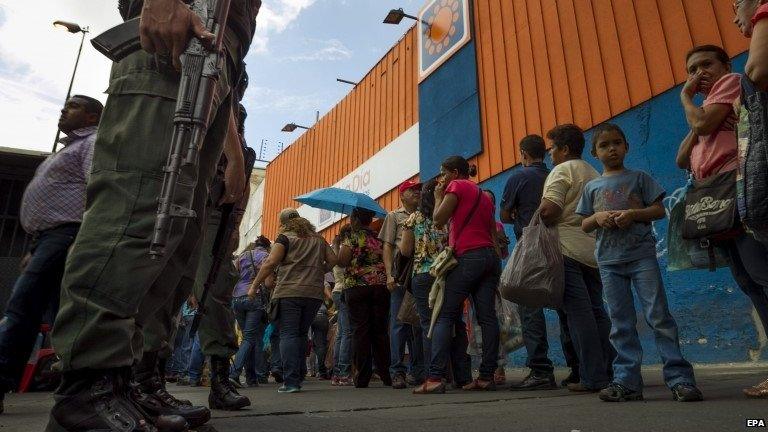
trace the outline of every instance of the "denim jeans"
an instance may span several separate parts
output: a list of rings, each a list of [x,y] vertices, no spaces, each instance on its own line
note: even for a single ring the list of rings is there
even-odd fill
[[[399,285],[391,294],[389,321],[390,345],[390,375],[394,378],[395,375],[400,374],[404,375],[408,373],[418,379],[424,378],[424,362],[421,329],[408,324],[401,323],[396,319],[403,301],[406,289]],[[404,362],[404,357],[407,344],[410,356],[410,367],[408,368]]]
[[[526,366],[537,375],[548,375],[553,373],[554,369],[552,361],[548,357],[549,347],[545,315],[542,308],[533,308],[520,305],[519,310],[521,320],[522,336],[527,354]],[[579,362],[570,336],[565,313],[561,310],[557,310],[560,326],[560,340],[566,363],[570,369],[578,374]]]
[[[270,372],[282,375],[283,371],[282,361],[280,351],[280,337],[278,321],[275,321],[270,324],[274,327],[269,339],[271,348],[270,353],[269,362]]]
[[[411,287],[420,321],[423,345],[424,349],[424,358],[431,358],[431,340],[428,336],[431,320],[432,311],[428,306],[428,296],[435,278],[428,273],[421,273],[413,276]],[[466,339],[466,327],[463,321],[455,323],[454,337],[451,343],[451,360],[452,378],[455,383],[464,384],[471,381],[471,358],[466,351],[466,345],[462,345],[462,335]]]
[[[598,270],[583,264],[564,255],[565,286],[563,306],[567,319],[570,332],[579,360],[579,366],[581,382],[586,387],[592,389],[604,388],[611,380],[607,370],[615,357],[615,350],[611,345],[609,339],[611,324],[603,305],[603,289]]]
[[[645,320],[654,333],[656,346],[663,363],[663,375],[666,385],[670,388],[679,383],[688,383],[695,384],[693,369],[690,363],[684,359],[680,349],[677,325],[669,310],[667,299],[658,263],[655,255],[629,262],[618,264],[599,264],[609,314],[612,324],[610,340],[617,352],[613,365],[614,376],[613,381],[621,384],[634,391],[641,391],[643,387],[641,368],[643,354],[637,330],[637,318],[632,291],[632,286],[637,294]]]
[[[75,239],[79,229],[79,224],[65,224],[39,233],[35,238],[31,251],[31,258],[27,266],[15,282],[4,316],[0,322],[0,393],[11,390],[17,385],[36,342],[44,316],[49,309],[55,314],[58,309],[61,282],[68,249]]]
[[[731,260],[731,272],[740,289],[750,298],[762,323],[764,330],[768,335],[768,247],[755,239],[752,235],[746,233],[732,241],[728,249]]]
[[[200,381],[202,377],[203,368],[205,361],[205,356],[202,351],[199,336],[195,334],[190,356],[189,365],[187,369],[187,374],[191,382]]]
[[[182,375],[186,374],[187,369],[189,362],[193,344],[193,340],[189,336],[189,331],[191,328],[192,316],[182,316],[180,324],[176,330],[173,352],[166,366],[166,372],[178,375]]]
[[[306,354],[309,329],[322,302],[320,299],[300,297],[279,299],[279,308],[278,317],[280,337],[280,348],[283,370],[283,377],[286,386],[300,387],[304,378],[303,372],[306,368]]]
[[[310,327],[311,335],[312,349],[317,373],[322,376],[326,376],[329,372],[325,362],[328,351],[328,341],[329,321],[326,307],[321,306]]]
[[[449,359],[454,350],[466,350],[468,342],[466,331],[463,325],[462,314],[464,301],[471,295],[483,337],[482,361],[479,370],[479,379],[492,380],[497,365],[499,345],[499,326],[495,306],[495,300],[501,269],[500,261],[493,248],[482,248],[468,251],[458,258],[458,265],[447,275],[443,302],[433,330],[429,379],[441,379],[445,377]]]
[[[232,306],[238,325],[242,332],[243,338],[235,358],[230,376],[237,379],[245,367],[248,382],[253,382],[267,376],[267,367],[262,342],[265,326],[262,320],[265,312],[262,302],[259,298],[251,300],[246,296],[233,298]]]
[[[337,335],[335,339],[333,362],[333,374],[339,377],[349,377],[351,370],[351,353],[352,335],[349,314],[349,309],[342,292],[333,292],[332,298],[338,312],[337,327]]]

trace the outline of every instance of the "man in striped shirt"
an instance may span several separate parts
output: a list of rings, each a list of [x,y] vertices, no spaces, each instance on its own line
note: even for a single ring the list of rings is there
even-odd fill
[[[0,323],[0,413],[4,393],[15,388],[31,353],[44,315],[47,311],[51,311],[50,322],[58,309],[59,292],[67,251],[77,234],[85,208],[85,190],[90,171],[97,128],[103,106],[99,101],[88,96],[76,95],[67,100],[58,123],[59,129],[67,135],[60,142],[65,146],[60,151],[49,156],[39,167],[24,193],[21,204],[20,217],[23,228],[33,236],[33,242],[26,266],[16,282],[4,316]]]

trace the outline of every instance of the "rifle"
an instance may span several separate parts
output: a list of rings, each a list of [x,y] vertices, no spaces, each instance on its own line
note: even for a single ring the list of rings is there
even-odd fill
[[[225,57],[222,48],[225,27],[230,7],[230,0],[193,0],[189,6],[202,21],[208,31],[216,35],[212,50],[207,49],[199,39],[193,37],[189,42],[185,51],[180,58],[182,67],[173,123],[174,127],[168,159],[163,169],[163,181],[157,209],[149,253],[154,260],[164,256],[173,218],[196,218],[196,211],[177,204],[176,189],[181,169],[185,167],[195,167],[198,163],[198,154],[209,125],[215,88]],[[135,18],[106,31],[91,41],[95,48],[113,61],[118,61],[139,48],[138,40],[139,18]],[[190,196],[180,202],[192,202]]]
[[[205,314],[205,305],[211,286],[216,283],[221,266],[225,259],[227,259],[230,252],[230,243],[232,235],[243,214],[245,209],[237,205],[236,203],[220,205],[221,213],[221,219],[216,234],[213,246],[213,258],[210,270],[203,286],[203,291],[201,297],[198,302],[198,308],[194,315],[189,334],[192,340],[195,336],[203,315]],[[256,158],[255,150],[243,145],[246,185],[250,180],[250,178]],[[215,194],[211,192],[211,199],[213,203],[219,202],[216,195],[220,196],[224,193],[223,189],[220,193]],[[219,187],[223,187],[223,182],[218,182]],[[245,142],[241,136],[241,143]]]

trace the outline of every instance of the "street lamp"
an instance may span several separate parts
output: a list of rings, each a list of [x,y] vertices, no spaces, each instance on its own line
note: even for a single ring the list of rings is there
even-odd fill
[[[406,14],[402,8],[397,9],[391,9],[384,19],[383,23],[396,25],[401,23],[404,18],[408,18],[416,21],[420,21],[428,27],[431,25],[425,20],[421,20],[417,17],[412,15]]]
[[[359,83],[348,80],[343,79],[339,78],[335,79],[339,82],[352,85],[356,87]]]
[[[80,45],[78,50],[75,64],[66,97],[65,102],[69,100],[70,97],[74,79],[77,69],[83,45],[85,34],[89,32],[89,27],[82,27],[75,23],[57,20],[52,24],[58,28],[63,29],[73,34],[78,33],[82,33]],[[52,152],[55,154],[61,131],[57,128],[57,131],[54,142]]]
[[[292,123],[288,123],[280,130],[283,132],[292,132],[299,128],[307,130],[311,129],[310,128]]]

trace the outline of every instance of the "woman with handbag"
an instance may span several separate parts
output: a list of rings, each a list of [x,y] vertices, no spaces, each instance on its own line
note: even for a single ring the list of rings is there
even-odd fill
[[[355,208],[350,216],[350,232],[342,239],[339,251],[339,266],[345,267],[344,300],[347,305],[352,332],[353,367],[355,371],[354,383],[357,388],[367,388],[373,372],[372,362],[385,387],[393,385],[389,370],[390,363],[389,324],[390,292],[387,288],[387,278],[383,258],[383,243],[370,227],[374,214],[367,210]]]
[[[700,240],[722,247],[728,251],[731,272],[740,289],[750,298],[767,332],[768,328],[768,247],[754,238],[753,234],[744,230],[736,208],[737,197],[736,174],[739,162],[735,127],[739,121],[733,107],[742,94],[742,76],[731,72],[730,57],[721,47],[707,45],[693,48],[687,55],[689,78],[682,90],[681,99],[691,131],[680,146],[677,161],[680,167],[691,171],[695,181],[686,196],[686,209],[700,210],[701,219],[687,210],[683,229],[683,237],[694,238],[701,226],[710,228],[706,236],[702,235]],[[745,20],[750,8],[754,16],[758,2],[743,0],[737,4],[737,22],[744,31],[751,31]],[[714,196],[726,211],[714,212],[699,204],[710,202]],[[744,390],[749,395],[768,397],[768,382],[764,382],[760,391]],[[694,105],[692,98],[697,93],[705,95],[702,107]],[[706,193],[698,193],[707,187]]]
[[[438,254],[444,250],[448,240],[448,234],[446,230],[436,228],[432,220],[435,202],[434,193],[438,181],[433,179],[423,184],[418,209],[408,217],[404,225],[403,238],[399,248],[402,255],[413,258],[413,264],[412,277],[410,286],[416,305],[417,312],[422,332],[424,353],[424,358],[428,360],[431,356],[431,340],[428,336],[432,312],[428,303],[429,294],[435,279],[430,273],[430,268]],[[471,382],[471,359],[466,350],[462,350],[460,341],[455,338],[452,344],[451,361],[452,376],[445,375],[446,380],[452,379],[456,386],[461,387]],[[461,335],[461,330],[456,328],[456,336]],[[456,327],[464,327],[464,323],[456,323]]]
[[[446,275],[442,304],[436,318],[431,336],[431,359],[427,381],[414,390],[414,394],[445,393],[444,379],[451,352],[466,351],[468,340],[462,317],[462,304],[471,295],[483,336],[483,353],[478,378],[464,386],[464,390],[495,390],[494,373],[497,365],[499,334],[499,328],[495,307],[495,300],[501,269],[500,260],[495,247],[496,226],[493,206],[490,200],[469,177],[476,174],[476,168],[470,166],[465,158],[458,156],[451,156],[444,160],[441,166],[439,182],[435,189],[435,208],[433,214],[433,221],[436,228],[441,228],[450,222],[448,244],[457,264]]]
[[[768,65],[768,0],[739,0],[734,4],[735,22],[744,36],[750,38],[749,55],[741,81],[742,90],[739,110],[740,118],[738,129],[740,161],[741,186],[739,190],[739,211],[743,221],[763,246],[768,246],[768,206],[765,201],[768,194],[768,171],[766,167],[768,158],[768,135],[765,131],[768,126]],[[768,398],[768,379],[743,391],[748,397],[761,398]],[[768,316],[761,312],[760,317],[766,333],[768,333]],[[768,303],[768,288],[763,284],[762,296],[763,304]],[[749,296],[754,300],[761,298],[758,291]]]
[[[249,387],[254,387],[261,383],[267,383],[267,372],[266,360],[262,345],[262,339],[266,324],[265,310],[267,295],[266,291],[263,287],[259,287],[256,297],[252,300],[248,297],[248,290],[262,264],[269,254],[271,244],[270,240],[263,236],[259,236],[236,260],[236,267],[240,275],[240,279],[234,289],[233,293],[232,308],[243,338],[235,358],[229,379],[237,386],[241,386],[239,379],[244,367],[246,371],[246,382]]]
[[[324,283],[325,275],[337,262],[336,255],[323,237],[317,234],[313,225],[306,219],[301,217],[295,209],[289,208],[280,212],[280,233],[273,244],[269,255],[261,266],[248,291],[248,298],[255,299],[260,285],[277,270],[277,281],[270,300],[270,318],[277,321],[280,334],[280,356],[282,360],[284,384],[278,389],[278,393],[295,393],[300,391],[303,380],[302,365],[305,361],[309,329],[324,299]]]

